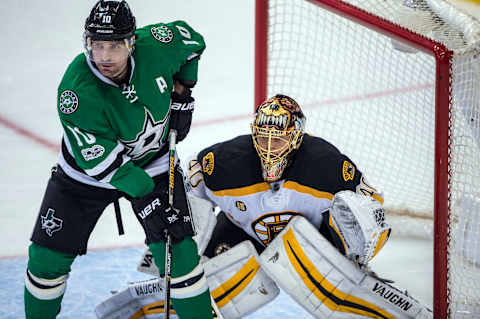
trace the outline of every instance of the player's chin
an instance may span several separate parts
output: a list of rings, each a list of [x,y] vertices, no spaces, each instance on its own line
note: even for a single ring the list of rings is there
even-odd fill
[[[114,76],[114,75],[119,72],[112,66],[99,66],[98,68],[101,74],[109,78]]]

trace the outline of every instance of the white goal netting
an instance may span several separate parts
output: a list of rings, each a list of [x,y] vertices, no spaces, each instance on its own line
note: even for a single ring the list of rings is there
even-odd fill
[[[331,142],[354,161],[372,185],[384,193],[386,207],[390,213],[390,221],[394,226],[393,233],[433,238],[436,124],[436,85],[440,79],[436,72],[437,60],[434,56],[322,8],[318,3],[329,1],[269,0],[267,51],[268,52],[267,95],[271,96],[277,93],[287,94],[299,102],[307,116],[307,132],[320,136]],[[439,129],[448,130],[448,179],[439,183],[448,183],[449,195],[442,200],[448,201],[449,215],[448,308],[452,318],[472,318],[480,315],[480,53],[480,22],[457,10],[446,2],[438,0],[349,0],[345,2],[443,45],[452,52],[450,74],[450,94],[440,98],[450,100],[449,126]]]

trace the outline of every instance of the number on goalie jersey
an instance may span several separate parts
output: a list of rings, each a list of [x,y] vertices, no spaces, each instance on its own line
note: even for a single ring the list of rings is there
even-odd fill
[[[221,251],[224,244],[231,247],[231,241],[224,237],[233,232],[222,232],[219,228],[232,223],[241,228],[246,234],[264,246],[268,245],[285,226],[292,217],[298,215],[305,216],[315,227],[320,228],[324,217],[323,213],[329,209],[335,193],[344,190],[349,190],[371,196],[383,203],[383,198],[376,190],[367,184],[365,178],[352,161],[331,144],[321,138],[303,134],[303,127],[305,119],[301,110],[297,103],[289,97],[278,95],[264,102],[258,109],[252,128],[252,135],[243,135],[228,141],[216,144],[201,151],[189,164],[189,177],[193,194],[208,199],[218,205],[230,221],[222,220],[217,226],[206,254],[215,256],[215,251]],[[280,153],[275,153],[275,143],[280,145]],[[263,140],[270,140],[271,149]]]
[[[197,317],[211,318],[210,298],[195,243],[192,238],[193,230],[181,170],[174,170],[175,185],[173,211],[168,200],[168,158],[166,141],[170,127],[176,129],[180,141],[189,131],[194,102],[191,91],[197,80],[198,60],[205,47],[203,37],[183,21],[152,24],[136,30],[136,21],[126,1],[98,0],[85,22],[84,38],[85,54],[79,54],[68,67],[58,88],[58,112],[64,133],[58,162],[49,181],[31,239],[27,275],[25,279],[25,310],[27,319],[42,318],[55,318],[59,311],[71,265],[76,256],[86,253],[89,236],[103,211],[110,203],[117,203],[119,197],[124,196],[131,202],[133,209],[145,232],[147,242],[159,269],[163,273],[165,253],[165,229],[173,240],[171,270],[172,282],[179,282],[181,294],[170,299],[181,319]]]

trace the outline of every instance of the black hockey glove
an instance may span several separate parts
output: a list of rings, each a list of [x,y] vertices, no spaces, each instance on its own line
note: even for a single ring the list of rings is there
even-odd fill
[[[172,238],[174,244],[181,242],[185,236],[193,236],[194,234],[192,223],[188,209],[188,205],[184,193],[183,185],[179,185],[181,192],[174,195],[176,208],[170,206],[168,202],[168,195],[166,185],[156,185],[155,190],[141,198],[135,199],[131,199],[132,208],[144,225],[147,237],[150,242],[161,241],[166,241],[165,229],[167,229]]]
[[[182,94],[175,92],[171,93],[171,107],[170,124],[170,128],[177,130],[177,141],[182,141],[187,135],[190,129],[191,124],[192,120],[192,116],[194,109],[194,99],[191,95],[190,96],[191,92],[186,86]]]

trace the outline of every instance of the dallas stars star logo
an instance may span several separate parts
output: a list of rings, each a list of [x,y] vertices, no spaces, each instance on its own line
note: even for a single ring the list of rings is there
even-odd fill
[[[73,91],[67,90],[60,95],[60,98],[59,107],[62,113],[66,114],[70,114],[76,111],[78,107],[78,97]]]
[[[47,235],[51,237],[53,236],[53,233],[62,229],[63,220],[54,216],[55,210],[51,208],[48,208],[47,214],[39,216],[41,217],[41,228],[46,230]]]
[[[159,27],[155,27],[151,28],[151,33],[155,39],[159,41],[164,43],[168,43],[172,41],[174,36],[173,32],[167,27],[165,26],[157,26]]]
[[[134,159],[139,159],[151,152],[159,150],[163,144],[161,141],[161,139],[165,132],[166,125],[168,114],[164,117],[166,118],[156,122],[151,113],[145,108],[145,119],[142,131],[139,132],[134,140],[128,141],[121,140],[128,150],[127,155]]]

